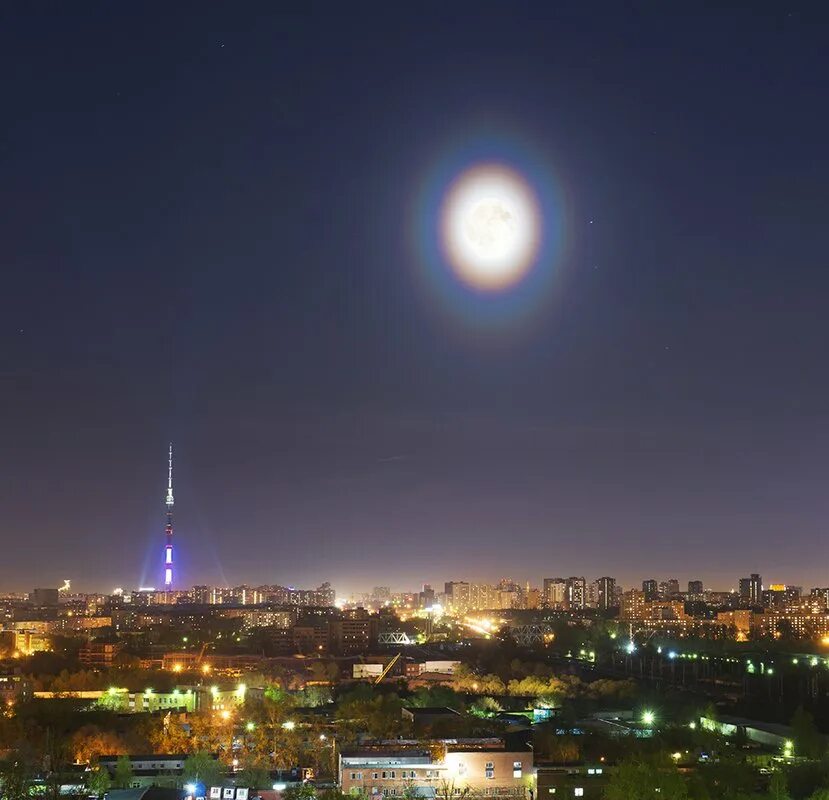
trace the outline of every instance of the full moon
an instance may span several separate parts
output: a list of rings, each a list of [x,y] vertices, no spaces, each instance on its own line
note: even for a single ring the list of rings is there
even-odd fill
[[[494,291],[508,287],[520,281],[532,267],[538,252],[541,225],[537,199],[523,177],[510,168],[495,163],[475,166],[461,174],[450,186],[444,198],[441,216],[441,236],[444,253],[457,276],[467,284],[480,290]]]

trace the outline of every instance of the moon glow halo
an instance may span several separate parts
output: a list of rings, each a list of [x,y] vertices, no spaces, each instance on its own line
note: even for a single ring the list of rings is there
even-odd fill
[[[489,163],[470,167],[455,179],[445,193],[441,207],[440,237],[444,256],[458,278],[470,287],[487,292],[505,289],[519,282],[530,270],[538,257],[541,241],[541,217],[538,201],[532,189],[518,172],[501,164]]]

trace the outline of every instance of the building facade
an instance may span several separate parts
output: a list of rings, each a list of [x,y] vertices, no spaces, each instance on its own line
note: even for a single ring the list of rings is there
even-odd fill
[[[341,751],[339,762],[339,781],[343,794],[363,794],[372,798],[391,797],[434,797],[451,799],[463,795],[529,797],[535,786],[532,751],[507,751],[499,740],[451,740],[427,749],[400,749],[393,746]]]

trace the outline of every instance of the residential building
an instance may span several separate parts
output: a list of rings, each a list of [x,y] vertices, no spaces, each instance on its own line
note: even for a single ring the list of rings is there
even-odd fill
[[[361,608],[343,611],[341,619],[335,620],[330,623],[332,649],[337,653],[343,655],[355,655],[368,652],[377,644],[378,632],[378,618],[369,614],[368,610]]]
[[[25,676],[16,670],[10,672],[8,671],[0,673],[0,707],[4,708],[20,701],[26,701],[32,697],[32,686],[30,680]]]
[[[543,591],[544,601],[548,608],[555,609],[561,609],[565,608],[567,589],[567,583],[565,579],[560,577],[546,578],[543,581]]]
[[[741,578],[739,581],[739,592],[740,602],[745,605],[756,606],[761,605],[762,583],[761,578],[759,574],[753,573],[747,578]]]
[[[31,593],[30,597],[32,604],[36,607],[57,607],[59,600],[59,592],[57,588],[36,588]]]
[[[80,648],[78,656],[80,662],[87,667],[99,669],[112,667],[118,654],[119,654],[122,648],[121,644],[113,642],[105,642],[91,641],[86,643]]]
[[[451,611],[457,614],[465,614],[470,608],[470,584],[465,581],[451,581],[445,583],[445,591],[446,601]]]
[[[643,588],[642,592],[636,589],[632,589],[623,593],[620,608],[620,621],[636,621],[642,619],[644,615],[647,602],[647,595]]]
[[[616,593],[616,582],[614,577],[602,577],[597,580],[598,587],[597,596],[597,605],[600,610],[608,610],[617,606]]]
[[[733,630],[733,634],[737,641],[745,641],[749,638],[754,625],[753,618],[753,612],[749,609],[737,609],[739,610],[719,611],[716,616],[716,622]]]
[[[566,603],[568,608],[575,610],[584,609],[586,605],[586,582],[584,577],[574,577],[567,578],[566,587]]]

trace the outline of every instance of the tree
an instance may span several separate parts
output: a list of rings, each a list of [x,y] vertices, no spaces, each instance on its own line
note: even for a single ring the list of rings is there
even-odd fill
[[[490,696],[484,696],[475,700],[470,707],[469,712],[475,716],[484,717],[488,717],[501,711],[503,706],[494,698]]]
[[[222,773],[221,765],[209,752],[202,750],[189,755],[184,761],[182,774],[185,782],[201,783],[206,787],[218,784]]]
[[[461,787],[457,785],[454,779],[448,779],[444,778],[436,788],[436,797],[440,800],[455,800],[453,799],[463,800],[469,795],[470,791],[468,786]]]
[[[661,758],[649,761],[641,760],[630,760],[621,762],[609,781],[605,790],[605,800],[652,800],[655,794],[674,800],[687,800],[688,792],[686,784],[673,763]]]
[[[120,755],[116,762],[113,779],[113,787],[123,789],[130,787],[134,777],[131,760],[128,755]]]
[[[179,717],[167,714],[162,720],[155,719],[148,736],[151,745],[155,753],[189,753],[197,743],[197,739],[186,732]]]
[[[794,751],[796,755],[811,759],[820,759],[825,753],[823,738],[815,725],[813,716],[801,706],[796,711],[791,722],[794,744]]]
[[[790,800],[787,782],[785,774],[781,771],[776,771],[772,776],[769,787],[768,795],[771,800]]]
[[[89,763],[104,755],[117,755],[126,754],[129,748],[119,735],[113,731],[104,730],[95,725],[85,725],[72,735],[72,747],[74,752],[76,763]]]
[[[332,691],[330,687],[324,686],[316,686],[312,685],[305,688],[301,693],[301,704],[310,707],[317,707],[326,705],[332,702]]]
[[[108,771],[104,768],[98,766],[90,771],[87,781],[89,792],[96,797],[103,797],[110,788],[112,784]]]
[[[263,789],[270,789],[271,785],[270,775],[266,766],[255,764],[248,764],[241,769],[235,776],[235,781],[237,786],[247,787],[252,790]]]
[[[354,800],[354,794],[345,794],[334,788],[329,788],[323,790],[317,794],[318,800]]]
[[[414,707],[449,707],[457,710],[461,704],[461,699],[456,691],[446,686],[435,686],[433,687],[424,687],[417,690],[407,703]]]
[[[316,790],[314,786],[310,784],[303,783],[296,786],[287,787],[282,793],[282,800],[315,800],[316,796]]]
[[[29,796],[29,791],[28,784],[29,774],[28,770],[23,762],[15,759],[4,763],[0,765],[0,796],[5,800],[23,800]]]
[[[753,795],[756,782],[756,769],[744,761],[723,757],[718,763],[710,764],[700,768],[697,774],[697,794],[702,798],[707,797],[728,800],[739,800]],[[705,788],[704,794],[699,788]]]
[[[348,698],[340,701],[336,714],[338,719],[356,731],[368,733],[371,737],[379,739],[395,738],[402,733],[405,725],[401,715],[402,702],[396,694],[386,694],[378,695],[366,700],[353,696],[357,693],[351,693]]]

